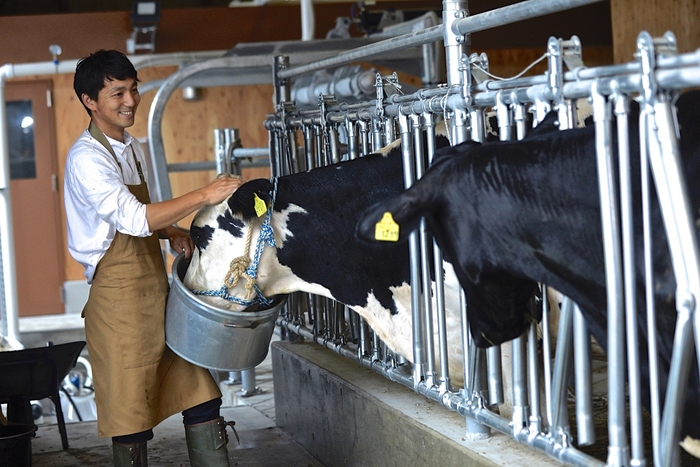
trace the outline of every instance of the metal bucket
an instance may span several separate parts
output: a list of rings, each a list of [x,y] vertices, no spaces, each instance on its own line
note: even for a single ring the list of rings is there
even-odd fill
[[[179,356],[192,363],[205,368],[221,371],[238,371],[252,368],[260,364],[267,356],[278,313],[285,303],[286,296],[277,296],[270,308],[253,312],[239,312],[222,309],[204,302],[188,290],[182,283],[189,263],[181,253],[173,262],[172,271],[172,282],[166,308],[165,327],[166,344]]]
[[[13,466],[18,467],[31,466],[31,459],[32,455],[31,446],[31,439],[35,434],[37,427],[33,425],[16,424],[4,425],[0,424],[0,465],[5,466]]]

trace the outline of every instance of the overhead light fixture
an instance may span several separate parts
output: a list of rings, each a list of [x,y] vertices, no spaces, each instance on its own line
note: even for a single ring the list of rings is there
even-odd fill
[[[58,66],[59,62],[58,57],[62,52],[61,46],[57,44],[52,44],[49,46],[49,50],[52,55],[52,60],[54,64],[56,69],[56,73],[58,73]]]
[[[129,39],[127,39],[127,52],[133,55],[136,51],[143,50],[153,53],[155,50],[155,33],[161,17],[160,0],[154,0],[144,1],[134,0],[131,17],[132,29],[132,33]]]
[[[20,125],[22,129],[26,129],[32,126],[34,122],[32,117],[30,116],[25,116],[22,120]]]

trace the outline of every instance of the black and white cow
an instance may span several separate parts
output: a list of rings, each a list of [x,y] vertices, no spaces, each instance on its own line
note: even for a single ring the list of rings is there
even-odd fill
[[[225,203],[200,210],[193,221],[190,233],[196,246],[183,284],[217,307],[239,311],[248,307],[258,297],[246,279],[230,280],[224,293],[220,293],[232,264],[242,256],[251,259],[248,267],[255,266],[256,246],[262,245],[257,263],[255,284],[262,298],[299,291],[316,294],[337,300],[359,313],[390,348],[411,361],[413,356],[408,251],[406,242],[389,246],[361,244],[355,236],[355,228],[363,211],[376,202],[392,198],[404,190],[400,150],[397,146],[386,155],[374,154],[354,160],[278,178],[276,188],[271,180],[259,179],[250,181],[239,187]],[[445,280],[450,373],[456,385],[462,383],[462,356],[459,307],[460,288],[451,265],[445,262]],[[260,216],[255,211],[256,202],[272,206],[270,227],[263,228],[267,214]],[[274,236],[274,248],[262,241],[271,231]],[[246,250],[246,242],[250,232],[250,245]],[[438,145],[448,145],[442,137]],[[276,190],[273,201],[269,195]]]
[[[606,291],[602,232],[596,162],[595,133],[593,128],[558,131],[554,115],[550,114],[524,141],[484,144],[468,143],[438,151],[433,165],[423,178],[403,194],[371,207],[358,225],[358,236],[371,244],[374,240],[375,225],[387,212],[391,213],[404,235],[411,231],[422,215],[444,253],[445,259],[451,262],[467,296],[471,331],[478,344],[484,346],[502,342],[510,336],[502,323],[517,323],[518,302],[524,299],[535,280],[551,285],[578,303],[595,338],[606,348]],[[654,202],[652,215],[658,331],[656,338],[660,360],[660,387],[665,394],[676,318],[675,303],[675,280],[658,204]],[[700,139],[697,129],[700,124],[700,93],[682,94],[677,103],[685,177],[689,182],[689,196],[696,217],[700,206]],[[648,383],[649,369],[646,348],[648,336],[646,332],[641,224],[635,222],[640,350],[643,382]],[[640,219],[641,208],[639,180],[639,143],[635,124],[631,124],[632,179],[636,181],[634,211],[636,221]],[[685,404],[685,415],[700,413],[700,383],[697,363],[693,363]],[[684,416],[683,433],[700,439],[700,417]],[[499,297],[514,297],[513,308],[481,306]],[[514,293],[515,285],[522,290]]]

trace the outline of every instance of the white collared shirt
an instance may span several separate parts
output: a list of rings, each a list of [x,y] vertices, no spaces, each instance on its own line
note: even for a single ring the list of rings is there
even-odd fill
[[[148,180],[147,166],[143,152],[138,141],[125,131],[124,143],[107,137],[117,157],[119,164],[103,145],[90,135],[86,129],[70,149],[67,157],[64,178],[64,198],[67,222],[68,248],[72,257],[84,266],[86,280],[91,283],[98,263],[113,241],[116,231],[132,236],[145,237],[151,234],[146,217],[146,205],[139,202],[126,185],[137,185],[141,183],[132,152],[141,165],[144,179]]]

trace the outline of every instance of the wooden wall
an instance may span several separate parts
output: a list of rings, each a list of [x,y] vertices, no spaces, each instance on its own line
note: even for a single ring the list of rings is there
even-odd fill
[[[178,92],[174,93],[166,107],[163,119],[163,136],[167,162],[213,160],[213,128],[239,127],[243,144],[248,147],[267,146],[267,134],[262,125],[266,114],[272,110],[272,88],[268,85],[202,89],[201,101],[185,102]],[[264,40],[298,40],[301,35],[299,6],[284,5],[244,8],[199,8],[164,10],[156,36],[156,53],[226,50],[241,42],[254,42]],[[126,51],[126,41],[131,31],[128,11],[61,15],[0,17],[1,42],[6,46],[0,48],[0,64],[15,64],[51,61],[48,45],[57,43],[63,48],[59,60],[75,60],[101,48]],[[53,80],[53,99],[56,127],[59,188],[62,192],[63,170],[68,149],[89,123],[89,118],[72,89],[72,73],[36,77]],[[316,5],[316,29],[321,37],[334,26],[336,16],[348,16],[349,4]],[[215,176],[212,171],[192,174],[173,174],[171,181],[174,196],[198,188]],[[148,112],[155,92],[143,94],[135,125],[130,130],[136,137],[146,137]],[[176,66],[140,69],[139,78],[142,83],[166,78],[176,71]],[[72,259],[66,249],[66,280],[83,280],[82,267]],[[249,178],[269,175],[269,169],[253,169],[244,175]],[[61,213],[62,229],[65,236],[65,214]],[[190,217],[180,225],[189,226]]]
[[[636,43],[639,33],[644,30],[648,32],[654,37],[662,36],[666,31],[672,31],[676,36],[679,51],[683,53],[691,52],[700,47],[700,29],[698,25],[700,18],[700,3],[696,0],[610,0],[614,51],[614,59],[616,63],[631,61],[636,50]]]
[[[174,93],[169,100],[163,115],[163,140],[167,162],[186,162],[212,160],[214,152],[213,128],[240,128],[243,145],[249,147],[267,146],[267,133],[262,124],[268,111],[272,111],[272,88],[268,86],[239,86],[234,88],[206,88],[202,90],[202,100],[193,102],[185,101],[179,92]],[[57,127],[57,137],[59,180],[63,181],[63,171],[68,150],[76,138],[88,126],[89,118],[72,89],[72,75],[57,75],[54,80],[54,98]],[[217,175],[212,171],[183,174],[173,174],[170,180],[174,197],[202,186]],[[143,138],[148,136],[147,127],[148,114],[155,92],[143,94],[135,125],[128,130],[136,137]],[[143,82],[166,78],[176,71],[175,67],[145,68],[139,72],[139,79]],[[82,280],[83,268],[70,257],[66,251],[66,280]],[[249,169],[243,174],[247,178],[268,177],[269,169]],[[191,216],[181,222],[181,226],[187,228],[191,221]],[[65,215],[62,214],[63,232],[65,232]]]
[[[268,85],[203,89],[202,101],[185,102],[179,93],[173,93],[164,113],[163,130],[166,158],[170,162],[211,160],[213,156],[213,128],[239,127],[244,147],[267,146],[267,134],[262,125],[266,114],[272,110],[272,88]],[[229,49],[238,43],[299,39],[301,35],[299,5],[281,4],[246,8],[195,8],[163,10],[161,22],[156,33],[156,53],[163,53]],[[126,41],[131,32],[128,12],[105,12],[38,16],[0,17],[1,38],[0,65],[50,61],[49,44],[59,44],[62,48],[61,60],[75,60],[101,48],[126,51]],[[488,52],[492,73],[510,77],[543,54],[549,35],[567,38],[573,34],[579,35],[584,43],[584,60],[590,65],[611,63],[610,16],[608,1],[566,13],[521,23],[502,29],[477,33],[472,36],[472,52]],[[53,81],[59,184],[62,188],[64,162],[69,147],[88,124],[88,116],[72,90],[72,73],[37,77]],[[350,3],[321,3],[314,5],[316,18],[316,38],[322,38],[334,26],[336,17],[350,15]],[[175,174],[170,177],[175,196],[201,186],[213,177],[213,173]],[[154,92],[144,94],[135,124],[130,130],[136,137],[146,137],[148,113]],[[442,9],[439,1],[404,1],[378,2],[373,9],[388,7],[399,9],[409,7]],[[175,66],[140,69],[139,76],[142,83],[168,77],[176,70]],[[470,12],[476,13],[498,7],[517,0],[475,0],[469,2]],[[83,280],[82,269],[65,251],[67,280]],[[268,176],[265,168],[245,177]],[[545,65],[541,64],[533,73],[542,73]],[[61,216],[65,236],[65,215]],[[181,225],[190,225],[187,219]]]

